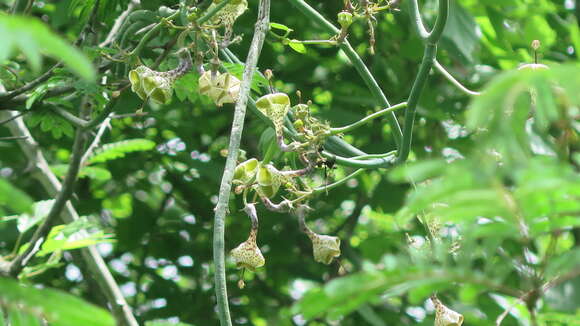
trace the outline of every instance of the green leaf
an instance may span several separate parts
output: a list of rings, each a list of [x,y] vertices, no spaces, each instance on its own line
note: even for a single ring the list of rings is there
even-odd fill
[[[258,93],[262,93],[260,89],[262,87],[268,87],[268,80],[264,77],[256,70],[253,77],[251,86],[252,90]],[[244,65],[235,63],[223,63],[226,70],[240,80],[244,79],[243,78]]]
[[[114,242],[111,234],[108,234],[101,230],[99,226],[94,222],[85,217],[82,217],[66,225],[59,225],[52,228],[47,237],[47,239],[42,246],[42,249],[38,252],[37,256],[41,257],[56,251],[63,250],[69,250],[81,248],[101,243],[109,243]]]
[[[78,175],[79,178],[89,178],[94,180],[105,181],[110,180],[112,177],[111,173],[107,169],[99,167],[93,166],[86,166],[81,168]],[[64,177],[69,168],[69,164],[61,164],[57,165],[51,165],[50,168],[55,175],[59,177]]]
[[[0,35],[3,39],[3,45],[4,51],[0,51],[0,61],[3,61],[13,54],[11,49],[18,48],[28,59],[33,69],[37,72],[41,69],[41,63],[40,54],[43,53],[56,59],[61,61],[76,74],[87,81],[93,82],[96,78],[96,73],[90,61],[77,49],[70,45],[63,39],[54,33],[41,21],[35,18],[27,17],[0,15]]]
[[[148,151],[154,148],[156,144],[152,141],[147,139],[133,139],[129,140],[126,140],[114,143],[107,144],[98,149],[89,159],[88,162],[90,164],[96,163],[100,163],[124,157],[128,153],[142,151]]]
[[[450,55],[454,56],[464,62],[470,63],[474,60],[473,55],[479,43],[478,26],[472,14],[466,11],[458,1],[450,1],[449,16],[442,38],[442,46],[448,50]]]
[[[20,233],[24,233],[39,223],[46,218],[53,206],[55,200],[47,200],[45,201],[40,201],[33,204],[33,214],[31,215],[25,213],[18,216],[18,223],[17,228]]]
[[[273,29],[282,30],[286,32],[291,32],[294,30],[284,25],[279,23],[271,22],[270,24],[270,28]]]
[[[305,45],[296,40],[290,40],[288,44],[293,50],[299,53],[304,54],[307,52]]]
[[[12,213],[21,213],[30,211],[33,203],[32,199],[24,192],[14,186],[6,179],[0,178],[0,207],[5,207],[9,209]]]
[[[0,278],[0,302],[10,311],[21,311],[36,316],[37,319],[45,319],[50,325],[57,326],[114,326],[115,322],[110,313],[101,308],[85,302],[77,297],[58,291],[50,289],[39,289],[29,286],[20,285],[17,281],[5,278]]]

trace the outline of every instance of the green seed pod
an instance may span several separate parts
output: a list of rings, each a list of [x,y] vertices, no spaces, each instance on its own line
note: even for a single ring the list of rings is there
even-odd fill
[[[342,29],[346,29],[351,25],[353,21],[353,14],[347,11],[342,11],[338,13],[338,23],[341,25]]]
[[[257,159],[253,158],[238,164],[234,171],[234,183],[239,183],[244,184],[249,182],[255,177],[258,170],[259,163]]]

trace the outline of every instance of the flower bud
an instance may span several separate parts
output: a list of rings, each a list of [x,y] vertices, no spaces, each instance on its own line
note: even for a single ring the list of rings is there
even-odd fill
[[[346,29],[351,25],[353,21],[353,14],[347,11],[342,11],[338,13],[338,23],[341,25],[342,29]]]
[[[462,315],[450,309],[441,303],[434,294],[431,299],[435,307],[436,313],[435,322],[435,326],[461,326],[463,322],[464,318]]]

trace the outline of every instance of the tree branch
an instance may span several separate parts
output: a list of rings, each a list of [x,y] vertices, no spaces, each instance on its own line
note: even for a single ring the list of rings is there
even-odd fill
[[[88,274],[95,278],[101,290],[107,299],[111,307],[110,307],[119,325],[130,326],[139,326],[119,287],[113,277],[104,261],[95,246],[90,246],[85,248],[80,249],[82,256],[88,267]],[[26,136],[26,138],[18,141],[19,144],[29,161],[34,165],[38,172],[34,174],[47,192],[54,197],[63,189],[58,179],[50,169],[48,164],[43,154],[40,150],[38,144],[31,135],[22,118],[19,117],[14,119],[7,125],[13,134]],[[63,220],[67,223],[72,222],[80,217],[73,206],[70,202],[66,202],[62,216]],[[0,116],[7,118],[12,118],[18,113],[14,112],[4,112],[0,111]]]
[[[239,147],[243,130],[245,114],[252,80],[263,45],[266,33],[269,29],[270,0],[260,0],[258,16],[254,31],[254,36],[247,57],[239,97],[235,107],[227,158],[225,167],[221,182],[218,200],[215,211],[213,246],[213,252],[215,268],[215,288],[220,322],[222,326],[232,326],[227,295],[227,287],[225,273],[224,235],[225,231],[225,217],[228,207],[231,190],[233,175],[238,156]]]

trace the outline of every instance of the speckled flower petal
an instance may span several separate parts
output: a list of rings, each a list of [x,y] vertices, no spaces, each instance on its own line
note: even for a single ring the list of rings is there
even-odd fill
[[[255,271],[255,269],[261,267],[265,264],[265,260],[260,250],[257,246],[254,238],[250,237],[249,239],[243,242],[235,248],[230,253],[234,260],[238,268],[246,268],[252,271]]]
[[[462,315],[450,309],[444,305],[435,297],[430,297],[435,307],[436,313],[435,322],[435,326],[461,326],[463,322],[464,318]]]
[[[312,242],[313,246],[313,253],[315,261],[325,264],[330,264],[335,257],[339,257],[341,253],[340,248],[340,239],[337,237],[317,234],[313,232],[309,232],[308,235]]]

